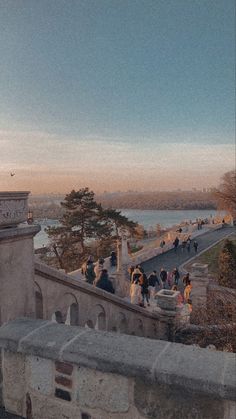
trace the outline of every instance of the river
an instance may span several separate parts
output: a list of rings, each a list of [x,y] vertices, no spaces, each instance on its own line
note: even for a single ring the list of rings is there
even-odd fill
[[[194,221],[198,218],[204,219],[208,218],[212,215],[213,217],[220,214],[220,213],[214,210],[145,210],[123,209],[122,214],[134,221],[144,226],[145,229],[155,228],[158,223],[163,227],[170,227],[174,225],[178,224],[183,221]],[[38,222],[41,226],[41,231],[35,236],[34,241],[34,247],[39,248],[48,244],[48,237],[44,229],[49,226],[54,226],[58,225],[58,220],[49,219]],[[223,218],[223,213],[221,213]]]

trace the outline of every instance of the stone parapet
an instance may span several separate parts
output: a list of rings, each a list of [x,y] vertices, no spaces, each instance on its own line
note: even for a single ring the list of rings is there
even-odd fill
[[[208,350],[179,344],[111,333],[87,330],[83,328],[64,326],[45,321],[26,319],[18,319],[0,328],[0,347],[3,352],[3,393],[4,403],[7,410],[19,415],[26,416],[26,409],[31,410],[31,414],[34,419],[62,419],[65,415],[69,419],[79,418],[108,419],[150,418],[171,419],[175,412],[175,418],[234,419],[236,401],[235,354]]]
[[[28,198],[29,192],[24,192],[17,191],[13,192],[0,192],[0,228],[16,226],[20,223],[27,220],[28,208]]]

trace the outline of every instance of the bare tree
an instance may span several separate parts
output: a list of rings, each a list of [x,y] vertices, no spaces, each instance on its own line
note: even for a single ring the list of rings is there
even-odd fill
[[[224,174],[222,178],[222,182],[219,187],[215,192],[215,195],[217,199],[219,206],[220,209],[224,209],[229,211],[232,213],[236,211],[236,170],[232,170]]]

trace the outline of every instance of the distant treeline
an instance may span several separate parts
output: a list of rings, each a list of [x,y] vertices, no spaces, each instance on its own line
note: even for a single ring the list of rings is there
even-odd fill
[[[96,201],[101,203],[103,207],[119,209],[130,209],[153,210],[175,210],[216,209],[216,202],[212,193],[196,191],[197,192],[180,191],[178,192],[147,192],[115,193],[99,195],[96,196]],[[64,197],[45,196],[37,197],[30,197],[30,207],[33,212],[34,218],[45,218],[58,219],[62,217],[63,209],[60,204]]]
[[[178,192],[139,192],[112,194],[101,195],[96,197],[97,201],[101,203],[104,207],[107,207],[129,209],[156,210],[178,210],[211,209],[216,209],[217,205],[212,192],[189,191],[180,191]]]

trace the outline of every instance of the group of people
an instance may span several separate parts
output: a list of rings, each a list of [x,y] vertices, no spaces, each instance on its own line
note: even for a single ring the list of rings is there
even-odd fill
[[[187,239],[183,239],[181,244],[182,252],[186,251],[184,250],[186,249],[189,254],[191,250],[191,245],[192,241],[189,235]],[[178,246],[179,248],[180,241],[177,235],[173,243],[175,253],[176,251],[177,253]],[[193,247],[195,251],[196,254],[198,250],[198,243],[195,239],[193,242]]]
[[[114,294],[115,292],[112,282],[109,278],[107,269],[105,269],[104,264],[105,260],[103,258],[99,258],[97,262],[94,265],[92,257],[89,257],[82,267],[82,274],[84,274],[86,281],[86,282],[106,291]]]
[[[184,286],[184,292],[179,294],[179,299],[178,303],[181,304],[186,303],[191,304],[191,296],[190,296],[192,287],[190,278],[189,273],[184,276],[180,284],[180,274],[178,268],[176,267],[171,271],[168,272],[165,268],[161,268],[159,275],[157,273],[155,269],[148,277],[145,273],[143,268],[139,264],[135,267],[131,266],[129,269],[130,281],[130,295],[131,303],[139,305],[145,308],[145,304],[150,307],[150,300],[154,299],[156,292],[162,289],[169,289],[175,291],[179,290],[180,286]]]

